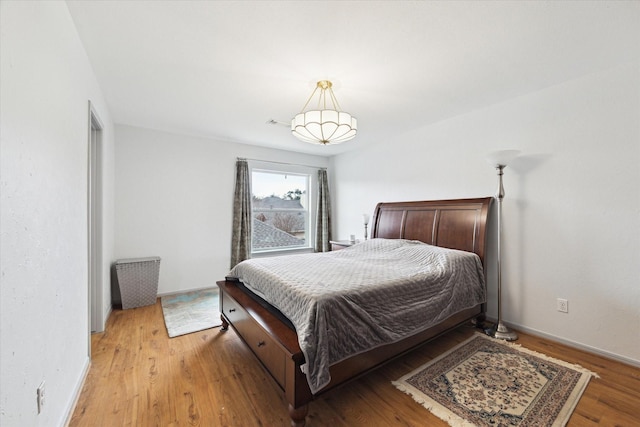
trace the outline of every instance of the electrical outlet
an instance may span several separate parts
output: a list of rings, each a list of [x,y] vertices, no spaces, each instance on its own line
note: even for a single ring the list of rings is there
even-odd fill
[[[557,309],[559,312],[568,313],[568,300],[566,299],[558,298],[557,301]]]
[[[37,389],[37,400],[38,414],[40,414],[43,408],[45,401],[45,383],[43,380],[42,382]]]

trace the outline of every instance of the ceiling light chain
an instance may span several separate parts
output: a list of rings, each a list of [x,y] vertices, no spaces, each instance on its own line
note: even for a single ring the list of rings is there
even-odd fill
[[[318,84],[304,105],[301,111],[304,111],[313,98],[317,91],[320,86],[319,87],[320,83],[319,81]],[[320,97],[318,103],[319,106],[320,102],[321,97]]]

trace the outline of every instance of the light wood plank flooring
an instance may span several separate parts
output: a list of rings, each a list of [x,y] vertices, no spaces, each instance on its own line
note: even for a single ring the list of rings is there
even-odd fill
[[[286,403],[280,390],[232,329],[224,333],[217,328],[169,339],[164,324],[160,301],[156,305],[125,310],[114,310],[109,318],[105,333],[92,335],[92,364],[69,426],[288,426],[289,422]],[[422,426],[447,427],[444,423],[394,387],[391,382],[469,337],[475,330],[469,326],[463,326],[355,381],[334,390],[311,402],[307,422],[309,427],[326,426]],[[591,380],[568,425],[573,426],[640,426],[640,369],[522,333],[518,342],[527,348],[580,365],[599,374],[600,378]]]

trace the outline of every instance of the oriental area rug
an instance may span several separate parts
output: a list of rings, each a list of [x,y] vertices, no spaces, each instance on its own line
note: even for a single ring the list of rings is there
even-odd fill
[[[570,364],[523,348],[518,345],[477,334],[435,359],[393,382],[397,388],[413,397],[415,401],[452,426],[511,426],[530,427],[565,426],[592,376],[597,375],[579,366]]]
[[[172,295],[166,295],[161,298],[161,302],[165,323],[169,337],[171,338],[219,326],[222,324],[220,317],[219,306],[219,292],[218,288],[209,288],[196,291]]]

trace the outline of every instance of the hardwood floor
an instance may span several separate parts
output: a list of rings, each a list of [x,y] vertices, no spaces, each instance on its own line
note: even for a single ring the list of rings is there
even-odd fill
[[[114,310],[109,318],[105,333],[92,335],[92,364],[69,426],[289,426],[287,405],[279,388],[231,328],[226,333],[217,328],[169,339],[165,327],[159,300],[155,305],[125,310]],[[475,330],[470,326],[463,326],[355,381],[334,390],[310,403],[307,426],[368,426],[443,426],[447,425],[393,386],[391,382],[469,337]],[[584,367],[599,374],[600,378],[591,379],[567,426],[640,426],[640,369],[526,334],[521,334],[518,343],[528,348]]]

